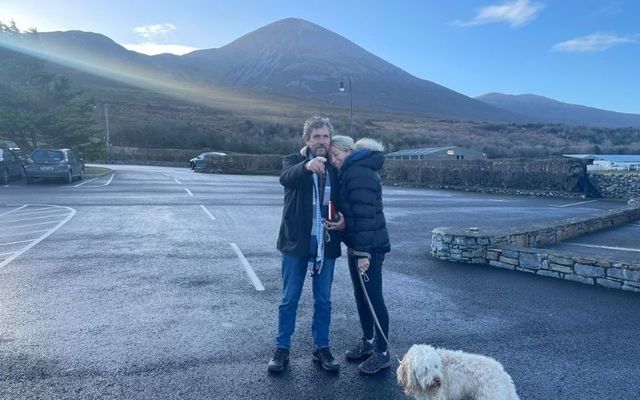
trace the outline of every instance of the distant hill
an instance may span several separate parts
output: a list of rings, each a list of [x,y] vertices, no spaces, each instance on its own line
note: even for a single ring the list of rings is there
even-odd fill
[[[586,126],[619,128],[620,127],[640,127],[640,115],[615,112],[589,107],[561,102],[548,98],[532,94],[512,95],[497,93],[489,93],[475,98],[493,106],[513,112],[541,122],[552,123],[562,123],[570,125],[582,125]]]
[[[196,51],[182,56],[169,55],[147,56],[127,50],[103,35],[77,31],[41,33],[42,46],[45,51],[65,59],[75,60],[77,65],[66,65],[66,74],[74,74],[74,69],[95,74],[97,65],[103,70],[97,74],[107,78],[110,71],[115,71],[126,82],[145,86],[145,82],[136,82],[136,76],[161,77],[198,85],[211,85],[232,91],[236,89],[286,96],[327,105],[349,106],[347,74],[352,80],[353,110],[368,109],[412,113],[430,117],[485,121],[525,121],[522,117],[473,99],[430,81],[418,78],[370,53],[343,37],[312,23],[299,19],[289,18],[275,22],[243,36],[221,48]],[[339,93],[338,84],[344,78],[348,93]],[[86,75],[80,79],[89,84]]]

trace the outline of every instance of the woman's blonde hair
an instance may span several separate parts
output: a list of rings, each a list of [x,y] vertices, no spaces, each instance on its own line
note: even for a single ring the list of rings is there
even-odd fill
[[[348,136],[338,135],[332,137],[331,142],[331,146],[343,151],[350,151],[354,149],[354,142],[352,138]]]
[[[370,138],[363,138],[354,143],[354,149],[365,149],[373,151],[378,151],[382,152],[384,149],[384,147],[381,142],[375,140]]]

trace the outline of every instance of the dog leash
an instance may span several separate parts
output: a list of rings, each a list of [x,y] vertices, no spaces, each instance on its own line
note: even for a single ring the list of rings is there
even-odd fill
[[[388,340],[383,331],[380,323],[376,314],[373,306],[365,286],[365,281],[369,282],[369,278],[364,271],[358,274],[360,283],[366,300],[371,313],[382,337],[387,345],[387,351],[390,346]],[[356,269],[357,267],[357,261],[356,263]]]

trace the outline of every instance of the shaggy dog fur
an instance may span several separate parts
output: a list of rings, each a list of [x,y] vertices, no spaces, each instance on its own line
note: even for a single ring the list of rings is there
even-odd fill
[[[419,400],[461,400],[468,397],[478,400],[519,400],[511,378],[504,370],[502,366],[498,361],[485,356],[443,349],[437,349],[428,345],[413,345],[404,356],[397,370],[398,381],[404,389],[405,393]]]

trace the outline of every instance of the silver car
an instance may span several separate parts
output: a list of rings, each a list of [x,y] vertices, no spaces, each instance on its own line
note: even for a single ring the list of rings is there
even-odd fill
[[[205,166],[207,161],[211,161],[218,160],[221,158],[226,156],[226,153],[220,152],[205,152],[190,160],[190,169],[194,170],[198,170]]]
[[[32,183],[35,179],[42,178],[48,178],[62,179],[65,183],[70,183],[75,179],[83,179],[84,175],[84,161],[78,157],[69,149],[38,149],[33,151],[25,168],[25,174],[27,179],[27,183]]]
[[[0,184],[3,185],[7,184],[10,179],[20,179],[24,176],[24,172],[22,163],[17,155],[12,151],[6,148],[0,148]]]

